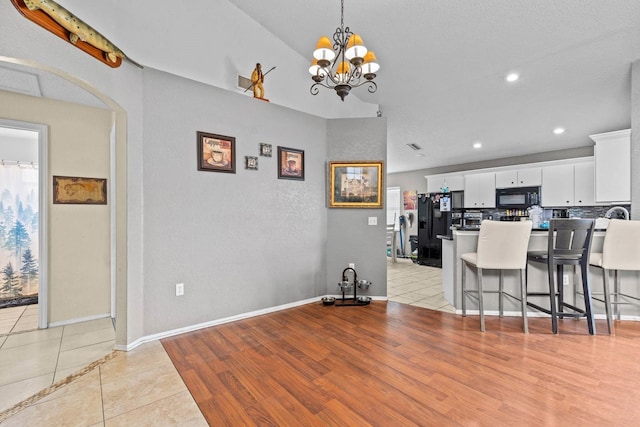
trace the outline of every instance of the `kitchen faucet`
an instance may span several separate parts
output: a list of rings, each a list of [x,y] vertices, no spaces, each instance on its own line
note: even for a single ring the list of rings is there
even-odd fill
[[[631,218],[627,209],[621,206],[616,206],[614,207],[613,207],[607,211],[604,217],[608,219],[611,219],[615,211],[616,212],[622,212],[624,216],[624,220],[628,220]]]

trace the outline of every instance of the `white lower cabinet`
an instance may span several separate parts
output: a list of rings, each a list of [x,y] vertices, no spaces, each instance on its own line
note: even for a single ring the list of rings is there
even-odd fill
[[[481,173],[479,174],[464,175],[464,208],[496,208],[496,196],[495,173]]]

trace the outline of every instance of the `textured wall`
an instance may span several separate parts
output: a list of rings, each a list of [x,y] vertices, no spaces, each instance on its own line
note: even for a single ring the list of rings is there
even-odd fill
[[[147,68],[144,73],[144,300],[144,334],[148,335],[319,296],[325,293],[325,249],[327,227],[325,201],[326,120],[211,87],[197,82]],[[197,171],[196,131],[202,131],[236,137],[236,174]],[[305,181],[277,179],[277,145],[305,150]],[[258,156],[260,143],[273,144],[274,157],[259,157],[259,170],[246,170],[243,164],[245,155]],[[185,296],[176,297],[174,285],[179,282],[185,282]]]
[[[632,64],[631,73],[632,84],[631,97],[631,217],[635,219],[640,219],[640,59]]]
[[[341,279],[341,272],[351,263],[355,263],[359,278],[373,281],[373,286],[364,294],[374,296],[386,296],[386,205],[381,209],[329,209],[327,214],[328,222],[327,247],[327,284],[326,293],[333,295],[338,294],[337,284]],[[386,162],[386,145],[387,127],[386,118],[373,118],[369,119],[356,119],[330,120],[328,126],[329,161],[370,160],[382,160]],[[368,217],[377,217],[377,226],[368,226]],[[386,175],[383,184],[386,188]]]

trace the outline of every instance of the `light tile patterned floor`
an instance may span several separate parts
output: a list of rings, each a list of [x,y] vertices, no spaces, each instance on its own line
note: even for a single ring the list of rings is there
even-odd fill
[[[112,352],[115,344],[115,334],[111,318],[103,318],[71,325],[11,334],[0,338],[0,413],[8,409],[30,396],[46,388]]]
[[[51,425],[106,426],[139,426],[143,425],[164,426],[206,426],[207,424],[159,341],[154,341],[142,345],[129,352],[115,352],[114,356],[43,398],[34,402],[15,414],[0,413],[0,426]],[[113,346],[113,337],[103,328],[95,328],[90,324],[78,324],[64,327],[0,337],[0,411],[7,409],[6,395],[19,401],[63,378],[88,362],[88,358],[100,359],[99,353],[108,354]],[[442,297],[441,269],[418,265],[407,259],[398,259],[395,264],[388,260],[388,300],[438,310],[453,312],[453,308]],[[19,349],[40,355],[27,363]],[[84,349],[83,353],[73,353],[77,348]]]
[[[26,331],[38,329],[38,306],[36,303],[35,305],[31,305],[15,307],[11,307],[0,309],[0,335],[7,335],[11,333],[23,332]]]
[[[430,309],[455,313],[455,309],[444,298],[442,286],[442,270],[439,268],[425,266],[413,263],[410,259],[402,258],[398,258],[395,264],[388,257],[387,266],[387,294],[390,301],[408,304]]]

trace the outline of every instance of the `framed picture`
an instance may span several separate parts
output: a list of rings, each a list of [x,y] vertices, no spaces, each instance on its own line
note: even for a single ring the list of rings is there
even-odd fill
[[[278,179],[305,180],[305,174],[304,170],[305,166],[304,159],[304,151],[296,149],[278,146]]]
[[[205,171],[235,173],[235,137],[226,136],[202,132],[197,132],[198,162],[198,170]]]
[[[53,176],[53,204],[96,204],[107,205],[107,180],[100,178],[92,178]]]
[[[245,156],[245,168],[251,170],[257,170],[258,168],[258,158],[253,156]]]
[[[330,162],[329,179],[329,208],[383,208],[383,161],[345,161],[343,162],[335,161]]]
[[[272,144],[260,143],[260,155],[266,157],[272,157]]]

